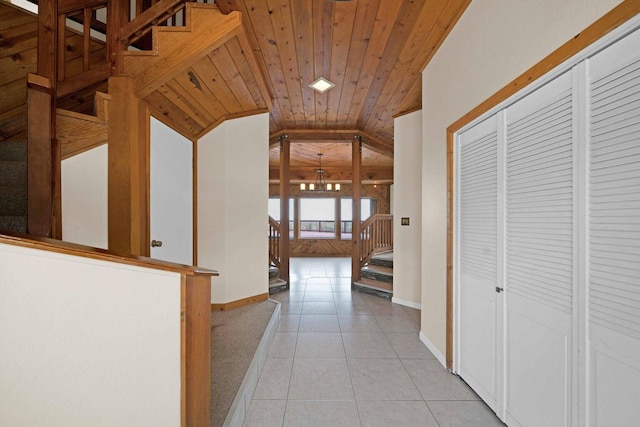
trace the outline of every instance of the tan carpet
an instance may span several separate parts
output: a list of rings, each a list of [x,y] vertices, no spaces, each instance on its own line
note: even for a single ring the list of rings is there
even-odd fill
[[[218,427],[222,426],[233,401],[251,362],[277,304],[270,300],[229,311],[212,311],[212,326],[211,330],[212,344],[212,380],[211,427]]]

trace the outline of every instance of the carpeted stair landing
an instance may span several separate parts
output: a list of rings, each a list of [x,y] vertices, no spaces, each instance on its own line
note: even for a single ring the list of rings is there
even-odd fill
[[[228,311],[212,311],[211,338],[212,342],[211,363],[212,370],[211,393],[212,398],[211,409],[211,427],[217,427],[231,425],[241,425],[249,402],[254,390],[262,367],[269,347],[279,319],[279,304],[270,300]]]

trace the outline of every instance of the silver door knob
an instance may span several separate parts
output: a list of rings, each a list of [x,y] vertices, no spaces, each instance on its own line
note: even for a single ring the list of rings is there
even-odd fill
[[[151,247],[161,247],[163,243],[162,241],[156,240],[152,240],[151,243]]]

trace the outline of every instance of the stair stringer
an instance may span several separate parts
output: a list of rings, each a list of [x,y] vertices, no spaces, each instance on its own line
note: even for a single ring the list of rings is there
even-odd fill
[[[197,62],[232,38],[240,34],[243,30],[240,12],[232,12],[227,15],[223,15],[216,5],[195,3],[186,3],[185,16],[187,25],[183,27],[164,27],[156,26],[152,28],[152,51],[127,51],[122,53],[122,65],[120,75],[133,77],[135,81],[134,90],[137,97],[143,99],[179,73]]]
[[[111,95],[99,92],[96,92],[95,98],[96,110],[96,116],[87,115],[57,108],[56,127],[57,138],[61,146],[62,153],[61,154],[63,160],[104,144],[108,143],[108,112],[111,99]]]

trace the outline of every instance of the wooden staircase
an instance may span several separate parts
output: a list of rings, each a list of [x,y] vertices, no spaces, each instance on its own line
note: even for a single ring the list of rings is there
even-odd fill
[[[383,252],[371,256],[369,262],[361,270],[361,277],[358,281],[354,282],[354,287],[357,291],[369,293],[385,298],[391,299],[393,295],[393,251]]]
[[[27,232],[27,144],[26,139],[17,139],[8,142],[4,141],[0,143],[0,231],[7,231],[25,233]]]
[[[272,294],[287,290],[288,286],[287,282],[279,278],[280,272],[278,268],[273,265],[269,265],[269,294]]]

